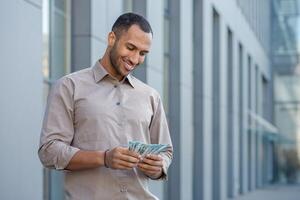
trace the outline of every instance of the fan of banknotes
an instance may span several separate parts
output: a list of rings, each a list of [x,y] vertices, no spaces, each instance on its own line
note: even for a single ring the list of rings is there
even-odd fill
[[[165,144],[145,144],[138,141],[130,141],[129,144],[129,150],[134,151],[138,153],[142,156],[144,156],[148,154],[159,154],[159,153],[167,151],[169,145]]]

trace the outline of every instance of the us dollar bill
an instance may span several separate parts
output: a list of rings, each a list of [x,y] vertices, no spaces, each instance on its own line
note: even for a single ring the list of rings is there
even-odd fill
[[[130,150],[138,153],[142,156],[144,156],[148,154],[159,154],[159,153],[167,151],[167,149],[171,146],[167,144],[146,144],[139,141],[130,141],[128,145],[129,149]]]

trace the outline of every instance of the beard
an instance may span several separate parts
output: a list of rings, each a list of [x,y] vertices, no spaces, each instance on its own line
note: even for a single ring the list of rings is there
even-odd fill
[[[118,64],[118,56],[119,58],[117,51],[117,41],[112,48],[109,54],[110,64],[111,62],[112,67],[115,71],[117,75],[124,76],[122,73],[120,64]]]

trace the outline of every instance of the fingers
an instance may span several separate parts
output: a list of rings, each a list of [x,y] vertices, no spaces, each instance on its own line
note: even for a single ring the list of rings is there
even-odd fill
[[[144,162],[151,165],[158,165],[156,166],[162,165],[162,160],[163,160],[161,156],[160,155],[148,154],[150,155],[146,155],[143,159],[143,163]]]
[[[145,172],[155,173],[156,172],[160,172],[162,168],[162,166],[154,166],[144,163],[140,163],[137,165],[139,168],[139,169]]]
[[[155,178],[159,177],[162,173],[163,162],[161,161],[163,160],[160,156],[156,155],[147,155],[143,160],[142,162],[138,164],[138,168],[144,173],[149,176]]]
[[[135,152],[130,151],[126,148],[121,147],[117,147],[111,150],[106,153],[106,164],[107,164],[109,168],[116,169],[131,169],[136,166],[137,166],[137,164],[140,160],[140,155]]]
[[[115,169],[121,169],[128,170],[132,169],[132,168],[137,166],[137,164],[128,162],[121,160],[116,160],[113,164],[112,168]]]
[[[108,167],[113,169],[117,169],[130,170],[135,167],[137,167],[145,174],[151,177],[157,178],[158,177],[162,174],[163,160],[159,155],[147,155],[142,159],[140,154],[136,152],[128,150],[128,148],[118,147],[114,148],[114,149],[107,151],[105,160]]]

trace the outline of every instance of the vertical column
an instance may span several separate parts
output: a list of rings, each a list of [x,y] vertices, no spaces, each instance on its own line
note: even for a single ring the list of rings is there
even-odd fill
[[[203,120],[203,100],[202,96],[203,92],[203,39],[203,0],[194,0],[193,3],[193,25],[194,29],[193,38],[194,43],[193,50],[194,67],[193,80],[193,106],[194,110],[193,114],[194,126],[194,146],[193,173],[194,177],[193,182],[193,199],[204,199],[204,190],[203,192],[204,184],[204,162],[203,164],[204,156],[204,149]]]
[[[163,1],[147,1],[147,18],[152,28],[154,33],[154,37],[152,43],[151,49],[151,53],[146,56],[146,60],[147,70],[146,74],[147,76],[146,80],[149,85],[157,90],[160,94],[162,98],[164,105],[166,115],[168,115],[167,105],[166,103],[167,101],[165,97],[164,82],[163,69],[164,71],[164,43],[163,45],[164,37],[163,16],[164,15],[163,10]],[[160,199],[166,199],[165,195],[165,191],[164,191],[166,183],[165,181],[149,181],[149,188],[152,193]],[[140,79],[141,79],[141,76],[134,74]],[[146,68],[145,66],[139,66],[142,68]]]
[[[212,19],[213,23],[212,30],[213,35],[212,40],[212,80],[212,138],[212,164],[213,168],[212,173],[212,200],[219,200],[221,197],[221,184],[220,180],[221,174],[220,163],[221,165],[220,159],[221,151],[220,153],[221,148],[220,131],[220,115],[221,111],[220,104],[220,58],[220,17],[216,10],[213,7],[212,14]]]
[[[256,175],[256,157],[257,141],[256,143],[257,128],[258,122],[253,118],[252,117],[257,116],[257,92],[256,94],[257,86],[256,77],[257,72],[256,71],[257,69],[254,63],[254,59],[250,59],[252,60],[250,63],[251,81],[248,83],[251,84],[251,94],[250,92],[251,103],[250,107],[252,114],[251,125],[249,135],[250,133],[249,140],[250,149],[249,147],[250,153],[249,151],[250,159],[250,183],[249,190],[251,191],[255,189]]]
[[[234,183],[235,161],[235,142],[234,127],[236,123],[235,124],[234,117],[235,113],[233,112],[234,108],[234,101],[233,99],[236,95],[234,89],[234,78],[233,57],[233,36],[232,32],[228,27],[227,29],[227,67],[226,69],[228,74],[227,75],[227,114],[226,118],[227,120],[227,132],[226,136],[227,144],[227,154],[226,152],[227,158],[227,192],[227,196],[229,197],[233,197],[234,195],[234,189],[235,185]]]
[[[70,16],[71,15],[70,10],[70,1],[66,1],[62,2],[55,0],[49,2],[49,51],[49,76],[50,84],[66,74],[70,72],[70,42],[71,38],[70,27],[71,23]],[[64,175],[62,171],[52,170],[47,169],[45,175],[46,178],[45,185],[47,185],[48,194],[44,194],[50,199],[58,199],[56,200],[64,199],[63,182],[64,184]]]
[[[72,19],[72,26],[71,24],[72,36],[71,43],[72,43],[71,66],[71,71],[76,71],[81,69],[84,67],[88,67],[92,65],[90,60],[91,54],[91,0],[82,1],[80,0],[73,0],[72,3],[71,15]]]
[[[256,144],[257,142],[256,157],[256,182],[255,186],[256,188],[261,187],[262,180],[261,176],[262,172],[262,134],[262,127],[259,125],[257,128],[257,139]],[[262,74],[260,73],[259,66],[256,66],[257,68],[256,80],[257,84],[256,96],[257,102],[257,114],[263,118],[264,117],[262,104],[263,94],[262,90],[263,84],[262,86],[263,82]]]
[[[145,0],[132,0],[132,8],[133,12],[137,13],[147,18],[147,1]],[[135,70],[134,71],[133,73],[136,77],[144,82],[147,82],[147,57],[145,61],[145,62]]]
[[[240,143],[240,114],[239,116],[240,110],[240,92],[239,88],[241,84],[241,82],[239,76],[240,71],[239,56],[239,49],[238,42],[234,36],[233,39],[232,43],[233,53],[233,84],[233,135],[233,142],[234,140],[233,150],[234,158],[235,162],[233,166],[233,180],[232,197],[236,197],[238,195],[239,191],[239,179],[240,169],[239,165]]]
[[[245,59],[245,55],[243,47],[241,43],[239,47],[240,51],[239,55],[240,69],[239,77],[240,79],[240,90],[239,88],[240,94],[240,147],[240,193],[243,194],[247,192],[248,190],[248,158],[247,160],[248,154],[247,134],[248,132],[248,99],[248,76],[247,63],[247,59]]]
[[[180,171],[181,173],[180,166],[180,118],[181,114],[180,109],[180,41],[180,0],[169,1],[170,5],[170,33],[169,42],[171,51],[170,54],[170,65],[168,65],[172,67],[172,70],[169,70],[169,109],[168,108],[170,129],[172,136],[172,140],[174,148],[174,158],[171,166],[169,170],[169,177],[167,185],[167,199],[177,200],[180,199]]]

